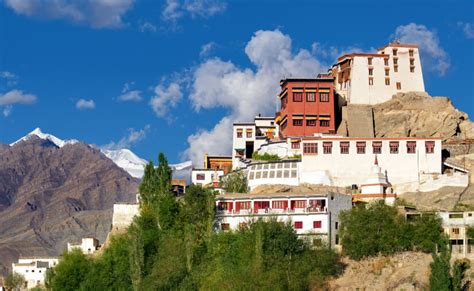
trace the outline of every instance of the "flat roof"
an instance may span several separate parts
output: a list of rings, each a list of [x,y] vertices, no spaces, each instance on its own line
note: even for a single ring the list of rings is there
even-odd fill
[[[246,125],[253,126],[256,124],[253,122],[234,122],[233,125]]]
[[[211,172],[218,171],[225,171],[222,169],[213,169],[197,168],[193,168],[192,171],[213,171]]]
[[[334,192],[320,193],[309,194],[305,193],[278,192],[280,193],[229,193],[216,195],[215,198],[216,200],[225,199],[253,199],[258,198],[262,199],[281,198],[309,198],[313,197],[318,198],[324,198],[333,195],[345,195],[349,196],[351,195]]]
[[[302,139],[303,141],[308,140],[325,140],[329,141],[334,140],[346,140],[351,141],[349,140],[362,141],[378,141],[387,140],[391,141],[404,140],[442,140],[442,138],[438,137],[389,137],[369,138],[359,137],[361,138],[353,137],[319,137],[315,136],[313,137],[303,137]]]
[[[280,85],[291,82],[326,82],[331,83],[334,81],[334,77],[324,77],[322,78],[288,78],[280,80]]]
[[[393,42],[394,43],[390,43],[378,49],[378,50],[382,50],[388,47],[392,47],[411,48],[418,48],[420,47],[416,44],[404,44]]]

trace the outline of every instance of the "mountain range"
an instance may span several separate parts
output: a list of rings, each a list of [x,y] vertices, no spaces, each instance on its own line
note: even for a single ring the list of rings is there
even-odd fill
[[[138,157],[131,151],[126,149],[114,150],[104,150],[77,140],[62,140],[50,134],[43,133],[39,128],[9,145],[0,143],[0,275],[5,275],[19,256],[58,256],[66,247],[67,242],[76,242],[85,237],[97,237],[102,243],[110,230],[113,204],[119,202],[134,202],[135,198],[146,161]],[[185,176],[193,166],[189,161],[181,164],[171,165],[175,176]]]

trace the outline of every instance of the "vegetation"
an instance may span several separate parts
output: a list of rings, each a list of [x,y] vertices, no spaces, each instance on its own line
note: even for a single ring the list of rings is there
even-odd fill
[[[441,234],[441,223],[439,219],[433,215],[425,215],[416,218],[410,221],[406,221],[404,217],[397,212],[396,208],[386,205],[382,202],[378,202],[369,205],[367,208],[363,207],[356,207],[340,214],[341,226],[340,235],[343,248],[345,254],[354,259],[359,260],[366,257],[375,256],[379,254],[387,255],[402,251],[411,250],[417,250],[425,252],[433,252],[441,245],[445,245],[444,237]]]
[[[54,271],[48,272],[47,287],[51,290],[171,290],[220,290],[224,289],[249,290],[289,290],[324,289],[326,278],[339,274],[343,270],[339,255],[327,248],[312,248],[306,242],[298,239],[292,225],[274,221],[258,221],[233,232],[214,232],[214,194],[211,190],[196,186],[189,187],[182,198],[176,199],[169,190],[171,173],[164,157],[160,155],[159,166],[155,169],[151,163],[147,167],[140,189],[141,193],[141,214],[136,218],[126,233],[112,238],[109,245],[100,256],[91,258],[77,251],[65,253]],[[240,183],[245,180],[240,177]]]
[[[9,290],[20,290],[22,286],[25,281],[25,278],[20,274],[14,272],[10,273],[9,273],[5,279],[4,285],[5,283],[5,288]]]
[[[278,156],[278,155],[266,153],[262,154],[257,153],[259,152],[253,152],[252,157],[253,160],[271,161],[277,161],[282,159]]]
[[[439,254],[433,254],[433,261],[430,265],[431,267],[431,271],[429,281],[430,290],[452,290],[452,279],[450,275],[450,253],[448,248],[444,247]]]
[[[223,177],[222,182],[222,186],[227,192],[232,193],[246,193],[249,191],[248,182],[246,177],[243,171],[234,171]]]
[[[470,267],[470,262],[467,258],[462,260],[457,260],[454,262],[453,269],[453,273],[452,280],[453,290],[456,291],[466,290],[467,289],[464,282],[465,277],[465,273]]]

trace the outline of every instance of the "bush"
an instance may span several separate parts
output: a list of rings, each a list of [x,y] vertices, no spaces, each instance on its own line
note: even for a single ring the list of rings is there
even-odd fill
[[[237,172],[232,172],[223,177],[222,182],[222,187],[226,189],[228,193],[246,193],[249,191],[248,182],[246,177],[242,171],[235,171]]]
[[[252,155],[252,159],[254,160],[271,161],[277,161],[282,159],[278,156],[278,155],[266,153],[262,154],[257,153],[259,152],[254,152]]]
[[[433,252],[436,247],[445,243],[444,239],[440,232],[441,228],[441,224],[440,219],[432,215],[424,215],[409,222],[406,221],[404,217],[397,212],[396,208],[386,205],[381,201],[367,206],[367,208],[361,207],[356,207],[340,214],[341,227],[340,234],[344,252],[345,254],[354,259],[359,260],[365,257],[375,256],[379,254],[387,255],[406,250],[419,250],[425,252]]]

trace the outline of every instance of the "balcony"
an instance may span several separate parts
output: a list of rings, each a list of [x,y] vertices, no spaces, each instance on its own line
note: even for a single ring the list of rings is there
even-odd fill
[[[262,215],[281,215],[304,214],[308,214],[327,213],[327,207],[309,207],[305,208],[298,208],[290,209],[292,208],[280,209],[274,209],[270,208],[260,209],[241,209],[238,211],[234,209],[232,210],[217,210],[215,214],[222,216],[239,216]]]

